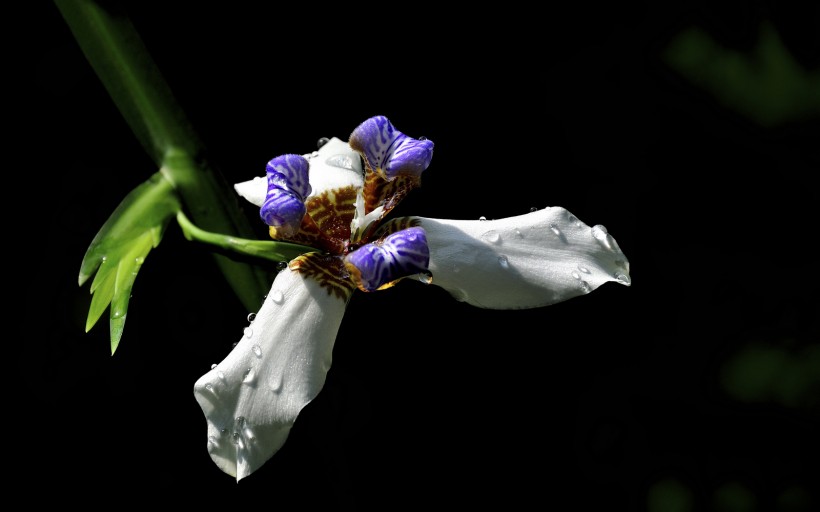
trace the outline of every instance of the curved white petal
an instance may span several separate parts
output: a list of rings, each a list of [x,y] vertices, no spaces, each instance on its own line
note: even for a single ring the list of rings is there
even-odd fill
[[[310,162],[309,181],[313,192],[308,197],[319,195],[327,191],[352,186],[359,189],[363,186],[363,170],[360,154],[349,147],[348,143],[333,137],[316,152],[303,155]],[[268,186],[266,177],[257,177],[251,180],[235,184],[234,187],[238,194],[253,204],[260,207],[264,204],[266,198]]]
[[[551,207],[524,215],[491,221],[473,221],[418,218],[426,232],[430,251],[430,270],[433,275],[432,284],[443,287],[457,299],[483,308],[504,309],[521,309],[550,305],[591,291],[610,280],[630,286],[629,263],[614,239],[603,226],[589,227],[563,208]]]
[[[251,180],[235,184],[234,187],[237,193],[251,203],[261,208],[266,200],[268,186],[266,177],[256,177]]]
[[[218,467],[239,480],[254,472],[283,445],[298,414],[321,390],[331,363],[332,351],[339,326],[343,318],[346,302],[330,294],[315,281],[287,268],[279,273],[266,300],[240,341],[225,359],[195,383],[194,393],[207,419],[207,448]]]

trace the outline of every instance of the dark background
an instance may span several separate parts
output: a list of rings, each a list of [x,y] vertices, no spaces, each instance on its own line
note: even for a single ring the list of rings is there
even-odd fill
[[[820,163],[818,100],[785,85],[766,94],[791,96],[806,109],[772,122],[730,106],[665,61],[664,49],[687,28],[700,27],[725,51],[753,60],[760,27],[768,21],[814,84],[820,71],[818,9],[795,2],[681,2],[541,7],[537,10],[474,6],[445,13],[430,5],[405,4],[399,12],[344,5],[270,8],[182,3],[172,8],[125,2],[132,19],[215,162],[231,184],[264,173],[265,162],[278,154],[311,152],[320,136],[345,137],[371,115],[387,115],[401,132],[435,141],[435,156],[423,183],[395,212],[442,218],[503,218],[546,206],[564,206],[589,225],[605,224],[632,263],[632,288],[607,284],[589,295],[535,311],[486,311],[456,302],[438,287],[406,282],[380,294],[355,294],[340,330],[326,387],[300,416],[286,445],[263,468],[238,484],[215,467],[206,451],[205,420],[192,394],[193,383],[239,341],[247,314],[204,250],[185,241],[174,224],[146,261],[134,287],[125,332],[116,356],[110,356],[105,318],[87,334],[88,285],[77,287],[79,264],[94,234],[125,195],[156,170],[84,58],[56,7],[46,1],[32,14],[23,84],[24,138],[32,144],[27,165],[5,171],[19,179],[7,193],[25,203],[13,218],[22,270],[13,270],[7,296],[23,308],[15,318],[14,399],[23,388],[22,405],[8,419],[17,478],[43,491],[29,498],[117,504],[138,500],[212,506],[222,499],[237,506],[472,506],[574,510],[805,510],[818,503],[818,304],[815,275],[818,192],[811,184]],[[752,95],[766,70],[734,81]]]

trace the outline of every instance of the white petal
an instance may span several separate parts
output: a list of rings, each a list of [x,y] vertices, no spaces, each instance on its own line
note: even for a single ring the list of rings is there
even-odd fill
[[[326,191],[351,186],[360,189],[363,185],[364,180],[360,155],[349,147],[348,143],[333,137],[316,152],[309,155],[304,155],[309,161],[310,165],[309,176],[310,183],[313,190],[311,196],[320,195]]]
[[[630,285],[629,263],[616,242],[603,226],[588,227],[563,208],[551,207],[521,216],[489,221],[447,220],[420,218],[421,226],[426,230],[430,254],[430,270],[433,275],[432,284],[443,287],[457,299],[480,307],[498,309],[521,309],[550,305],[591,291],[608,281]]]
[[[196,382],[193,392],[207,418],[207,448],[218,467],[239,480],[249,475],[276,453],[286,440],[293,424],[302,408],[315,398],[322,388],[331,363],[333,346],[345,309],[345,302],[328,292],[312,279],[287,269],[279,273],[267,298],[243,337],[225,359]]]
[[[348,143],[333,137],[317,151],[311,154],[302,155],[310,162],[309,179],[312,190],[311,196],[319,195],[326,191],[351,186],[358,188],[363,187],[363,175],[362,164],[360,155],[349,147]],[[257,177],[251,180],[235,184],[234,187],[238,194],[256,206],[262,207],[266,197],[268,185],[266,177]]]
[[[257,177],[248,181],[235,184],[234,187],[237,193],[251,203],[261,208],[265,201],[267,193],[268,185],[266,177]]]

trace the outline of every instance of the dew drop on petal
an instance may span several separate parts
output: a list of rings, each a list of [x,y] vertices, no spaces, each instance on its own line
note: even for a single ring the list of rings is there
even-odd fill
[[[283,381],[282,378],[281,374],[280,374],[271,382],[270,387],[273,392],[278,393],[282,390]]]
[[[417,274],[417,277],[419,281],[425,284],[431,284],[433,280],[433,274],[429,270],[424,272]]]
[[[323,138],[318,139],[317,144],[317,148],[321,148],[322,147],[329,142],[330,139],[326,137],[321,137]]]
[[[603,225],[595,225],[592,229],[592,235],[601,245],[610,250],[614,250],[611,242],[611,237],[608,233],[606,229]]]
[[[533,212],[539,211],[537,207],[530,207],[529,211],[532,213]]]
[[[250,327],[246,327],[244,330],[244,336],[248,338],[251,338],[253,335],[253,329]]]
[[[557,225],[553,223],[552,222],[549,226],[551,231],[557,236],[561,236],[561,232]]]
[[[578,272],[574,271],[572,271],[571,274],[575,279],[580,280],[581,278],[580,274]]]
[[[255,439],[255,435],[252,429],[248,426],[246,426],[243,430],[244,435],[248,441],[254,441]]]
[[[217,364],[212,364],[211,367],[211,369],[215,369],[217,366]]]
[[[486,232],[482,235],[482,239],[490,243],[496,244],[500,242],[501,240],[500,234],[496,230],[491,230]]]
[[[590,293],[592,290],[591,286],[585,281],[581,280],[583,281],[580,281],[581,287],[584,293]]]
[[[523,238],[523,235],[520,230],[516,228],[514,231],[515,237],[518,238]]]
[[[622,283],[625,284],[630,285],[631,283],[631,279],[627,275],[620,273],[616,273],[614,276],[617,281]]]
[[[251,385],[255,383],[256,378],[256,374],[253,370],[252,368],[247,368],[243,376],[243,383],[249,385]]]
[[[222,371],[218,371],[217,374],[217,376],[220,380],[225,381],[225,375]]]
[[[484,216],[480,216],[478,220],[481,221],[485,221],[488,219]]]
[[[283,261],[281,261],[276,264],[276,270],[280,272],[288,268],[288,263]]]
[[[234,432],[232,435],[232,440],[234,444],[239,444],[240,436],[239,432]]]
[[[227,435],[229,433],[228,429],[224,428],[220,430],[220,434],[223,436]]]
[[[578,269],[579,271],[586,274],[590,274],[591,273],[589,269],[583,266],[580,266],[579,264]]]
[[[498,261],[502,268],[509,268],[509,262],[507,256],[503,255],[498,256]]]
[[[280,290],[276,289],[271,292],[271,299],[274,303],[278,304],[282,304],[284,299],[283,292]]]
[[[249,323],[253,323],[254,319],[255,321],[256,314],[254,313],[249,313],[247,317],[247,320]]]
[[[254,354],[257,358],[261,358],[262,356],[262,352],[261,348],[258,344],[254,344],[252,348]]]

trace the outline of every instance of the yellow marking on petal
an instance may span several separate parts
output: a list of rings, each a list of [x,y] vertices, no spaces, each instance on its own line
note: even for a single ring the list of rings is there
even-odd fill
[[[329,190],[309,198],[305,203],[308,215],[325,237],[338,241],[350,240],[350,226],[356,211],[355,205],[357,190],[353,185],[340,188]]]
[[[307,253],[299,256],[290,262],[289,268],[315,280],[319,285],[327,291],[329,295],[333,295],[346,302],[351,296],[356,287],[350,277],[350,272],[346,269],[343,257],[319,253]]]

